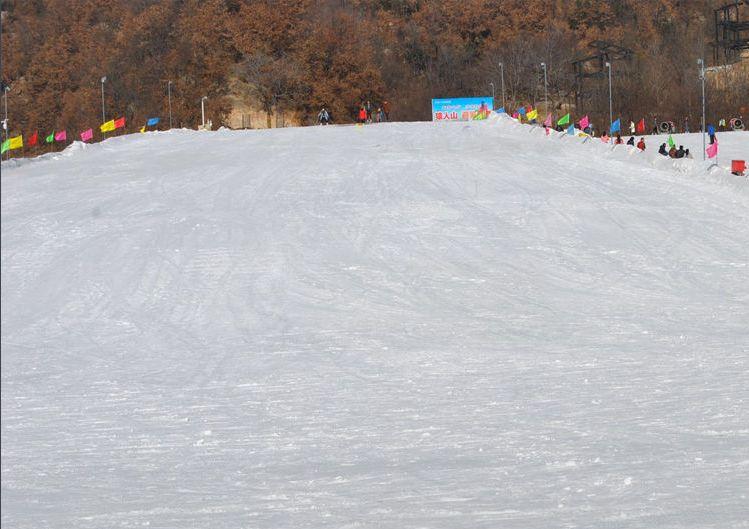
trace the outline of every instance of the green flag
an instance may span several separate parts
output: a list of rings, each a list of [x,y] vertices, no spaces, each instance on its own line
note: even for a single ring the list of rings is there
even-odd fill
[[[10,139],[6,139],[6,140],[2,142],[1,151],[0,149],[0,154],[4,154],[5,152],[9,150],[10,146]]]
[[[669,135],[668,140],[668,142],[669,148],[673,148],[675,147],[675,143],[671,135]]]
[[[568,112],[566,115],[562,117],[557,121],[557,125],[566,125],[570,123],[570,115]]]
[[[45,142],[48,143],[52,143],[54,140],[54,132],[45,138]]]

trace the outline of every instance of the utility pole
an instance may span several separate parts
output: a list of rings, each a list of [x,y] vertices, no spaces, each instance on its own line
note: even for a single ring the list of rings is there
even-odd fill
[[[102,108],[102,123],[106,123],[105,110],[104,89],[104,84],[107,80],[107,76],[103,76],[100,81],[101,82],[101,86]]]
[[[168,96],[169,118],[169,127],[171,130],[172,126],[172,115],[171,94],[171,89],[172,81],[168,79]]]
[[[5,133],[6,139],[8,139],[10,130],[9,128],[8,113],[7,93],[11,90],[9,85],[3,83],[4,110],[5,108],[5,118],[3,122],[3,126]]]
[[[702,131],[703,147],[702,151],[703,155],[703,162],[706,158],[706,141],[705,137],[706,131],[706,121],[705,114],[706,116],[705,107],[705,73],[704,60],[701,58],[697,59],[697,63],[700,68],[699,79],[701,80],[702,96]]]
[[[548,115],[547,87],[547,67],[545,62],[541,62],[541,67],[543,68],[544,78],[544,110]]]
[[[605,62],[606,66],[608,69],[609,91],[609,106],[610,122],[609,133],[611,133],[611,128],[613,124],[613,118],[612,95],[612,75],[611,62]]]
[[[204,101],[208,99],[206,95],[201,98],[201,105],[202,125],[204,131],[205,129],[205,118]]]
[[[503,63],[499,61],[498,65],[499,64],[501,75],[501,79],[502,101],[502,108],[504,108],[506,113],[505,89],[504,76],[504,70]]]
[[[495,86],[493,82],[490,81],[491,90],[493,103],[492,110],[493,112],[494,108],[495,90]]]

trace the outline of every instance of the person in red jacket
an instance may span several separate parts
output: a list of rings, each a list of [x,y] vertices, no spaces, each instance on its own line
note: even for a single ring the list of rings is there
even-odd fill
[[[366,123],[367,119],[367,112],[364,106],[360,106],[359,112],[358,115],[358,122],[362,124]]]
[[[637,144],[637,148],[642,151],[644,151],[646,148],[645,141],[644,143],[644,138],[641,138]]]

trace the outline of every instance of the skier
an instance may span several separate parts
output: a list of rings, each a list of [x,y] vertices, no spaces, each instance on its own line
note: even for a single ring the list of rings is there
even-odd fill
[[[318,123],[321,125],[326,125],[330,123],[330,116],[328,112],[324,106],[319,113],[318,116]]]

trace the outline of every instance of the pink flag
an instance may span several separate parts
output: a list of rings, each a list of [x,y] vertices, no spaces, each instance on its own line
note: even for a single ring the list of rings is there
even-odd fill
[[[93,132],[91,128],[87,130],[80,133],[81,140],[85,142],[86,141],[91,140],[93,137]]]
[[[706,148],[706,152],[708,156],[708,158],[713,158],[717,156],[718,150],[718,145],[717,136],[714,143],[710,145]]]
[[[552,115],[553,114],[549,113],[546,118],[543,124],[546,127],[551,127],[552,125]]]
[[[550,130],[549,126],[545,126],[547,125],[544,126],[546,135],[549,136],[550,134]]]
[[[518,119],[519,115],[517,112],[515,112],[512,114],[512,118],[517,119]]]
[[[589,126],[589,119],[587,115],[586,114],[579,122],[579,126],[581,130],[584,129]]]
[[[54,137],[55,141],[66,141],[66,132],[65,130],[61,130],[63,131],[56,132]]]

